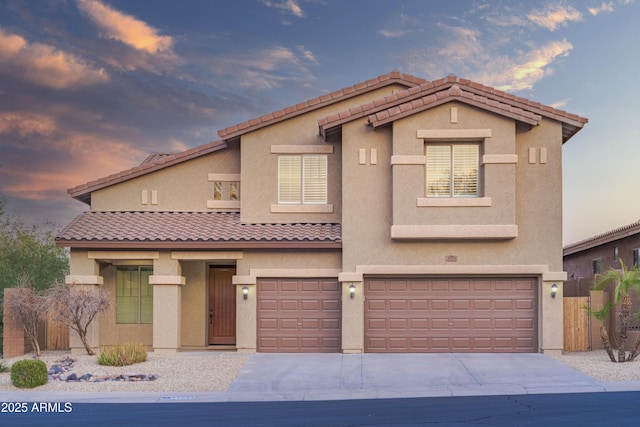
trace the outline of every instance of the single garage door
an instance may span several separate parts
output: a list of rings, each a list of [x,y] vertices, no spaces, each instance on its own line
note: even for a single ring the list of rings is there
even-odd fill
[[[459,279],[409,278],[370,278],[365,281],[365,351],[370,352],[536,352],[538,348],[537,331],[536,278]]]
[[[261,352],[339,352],[341,345],[341,289],[337,280],[323,279],[263,279],[258,281],[258,339],[257,350]]]

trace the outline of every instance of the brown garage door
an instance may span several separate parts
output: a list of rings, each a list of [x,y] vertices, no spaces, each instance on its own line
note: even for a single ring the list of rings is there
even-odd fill
[[[472,279],[382,278],[365,280],[365,351],[370,352],[536,352],[538,347],[537,338],[536,278],[492,279]]]
[[[258,352],[339,352],[341,345],[341,289],[337,280],[321,279],[263,279],[258,282]]]

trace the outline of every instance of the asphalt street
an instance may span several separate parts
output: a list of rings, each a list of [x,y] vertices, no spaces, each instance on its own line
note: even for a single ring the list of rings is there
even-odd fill
[[[552,426],[560,425],[578,426],[637,426],[640,418],[639,392],[586,393],[418,398],[321,401],[237,402],[198,403],[186,402],[156,403],[104,403],[100,404],[74,403],[70,406],[59,405],[56,412],[43,412],[36,409],[18,413],[0,413],[0,426],[113,426],[117,425],[190,426],[357,426]]]

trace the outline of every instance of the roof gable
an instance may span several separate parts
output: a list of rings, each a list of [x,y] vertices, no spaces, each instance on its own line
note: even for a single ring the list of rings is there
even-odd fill
[[[227,144],[222,141],[214,141],[179,153],[171,154],[163,154],[157,153],[147,156],[141,164],[135,167],[68,189],[67,191],[72,197],[85,203],[90,204],[91,198],[91,192],[95,191],[150,173],[214,152],[227,147]]]
[[[401,84],[408,88],[420,85],[427,82],[426,80],[395,71],[377,77],[306,101],[238,124],[218,131],[219,137],[226,141],[238,138],[242,135],[256,130],[297,116],[371,91],[383,87],[393,84]]]
[[[563,142],[567,141],[587,123],[588,119],[507,93],[466,79],[462,79],[452,75],[445,78],[421,84],[400,92],[324,118],[318,121],[320,135],[327,139],[340,132],[340,125],[359,118],[368,117],[371,125],[375,127],[440,104],[450,101],[454,99],[534,125],[539,121],[542,116],[561,122],[563,131]]]

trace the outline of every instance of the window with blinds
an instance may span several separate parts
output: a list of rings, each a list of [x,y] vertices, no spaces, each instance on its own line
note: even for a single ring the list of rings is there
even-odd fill
[[[479,144],[446,144],[439,143],[426,145],[426,197],[479,197],[479,192]]]
[[[283,204],[327,204],[327,155],[283,155],[278,157],[278,203]]]
[[[153,323],[153,286],[149,284],[149,278],[152,274],[152,266],[118,266],[116,273],[116,323],[123,324],[149,324]]]

